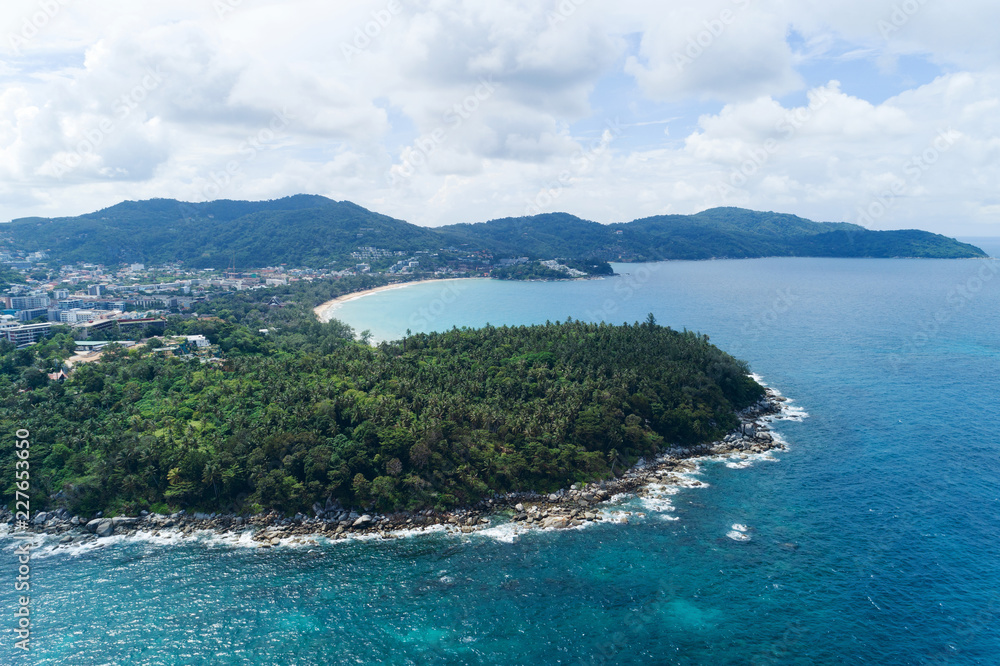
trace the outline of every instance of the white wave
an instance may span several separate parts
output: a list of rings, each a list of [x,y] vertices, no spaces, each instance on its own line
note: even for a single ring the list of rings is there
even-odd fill
[[[732,530],[745,533],[750,529],[744,524],[736,523],[731,526]]]
[[[673,480],[676,486],[683,488],[704,488],[710,485],[694,476],[702,471],[699,466],[696,471],[690,472],[677,472],[673,471],[669,472],[665,476]]]
[[[782,403],[782,408],[780,413],[774,417],[777,420],[786,420],[796,422],[800,422],[809,417],[809,413],[803,408],[793,404],[789,404],[793,401],[789,400],[789,401]]]
[[[645,509],[649,511],[658,513],[675,511],[676,509],[670,500],[664,497],[652,496],[646,496],[640,497],[640,505]]]
[[[519,523],[511,522],[490,527],[474,533],[476,534],[503,543],[512,543],[516,542],[525,529],[519,527]]]
[[[744,542],[751,540],[751,537],[748,535],[734,530],[729,532],[728,532],[726,536],[735,541]]]

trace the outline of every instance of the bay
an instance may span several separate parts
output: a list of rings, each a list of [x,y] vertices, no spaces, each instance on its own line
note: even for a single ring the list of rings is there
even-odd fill
[[[459,537],[443,535],[260,550],[208,539],[181,545],[117,540],[97,550],[41,549],[33,561],[33,649],[28,661],[14,653],[10,640],[0,644],[1,663],[73,664],[584,663],[880,663],[993,663],[1000,652],[1000,475],[1000,261],[764,259],[614,266],[621,277],[568,283],[515,283],[480,280],[418,285],[369,295],[340,305],[334,315],[379,340],[455,326],[516,325],[573,319],[640,322],[652,311],[660,324],[704,332],[809,413],[806,419],[775,424],[790,449],[744,469],[706,461],[697,476],[707,487],[686,489],[661,503],[623,502],[630,522],[518,536],[499,530]],[[10,539],[3,536],[3,567],[12,581],[16,571]],[[13,585],[2,585],[0,608],[14,609]],[[745,543],[727,537],[734,523],[748,526]]]

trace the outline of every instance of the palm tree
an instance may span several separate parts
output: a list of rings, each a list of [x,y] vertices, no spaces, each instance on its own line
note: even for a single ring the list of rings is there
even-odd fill
[[[206,464],[204,468],[202,481],[206,484],[211,483],[214,491],[216,500],[218,500],[217,482],[222,476],[222,471],[217,461],[213,460]]]

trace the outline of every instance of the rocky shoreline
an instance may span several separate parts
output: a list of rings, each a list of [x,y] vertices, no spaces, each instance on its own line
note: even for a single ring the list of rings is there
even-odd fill
[[[575,527],[602,520],[601,505],[621,495],[645,495],[653,485],[679,483],[679,474],[693,471],[696,466],[689,459],[722,455],[746,457],[785,447],[771,432],[765,418],[780,414],[787,399],[767,388],[766,397],[739,414],[740,426],[720,441],[689,448],[671,448],[650,461],[641,460],[621,477],[572,487],[552,494],[513,493],[484,500],[474,506],[447,512],[424,511],[387,514],[361,513],[346,509],[328,500],[326,505],[314,504],[312,517],[299,514],[289,519],[273,511],[248,517],[229,515],[178,512],[170,515],[143,513],[136,517],[104,517],[100,513],[91,519],[70,515],[66,509],[36,513],[27,529],[31,534],[61,536],[59,546],[79,545],[115,535],[189,536],[206,531],[219,535],[251,533],[253,543],[264,548],[280,545],[288,540],[322,537],[337,540],[364,536],[391,539],[400,533],[443,528],[453,532],[469,533],[513,522],[519,529],[557,529]],[[14,526],[14,515],[6,508],[0,510],[0,522]]]

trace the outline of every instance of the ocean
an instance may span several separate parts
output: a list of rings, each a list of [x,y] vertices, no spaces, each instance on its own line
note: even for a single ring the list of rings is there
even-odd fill
[[[994,664],[1000,656],[1000,261],[777,259],[615,265],[620,277],[565,283],[517,283],[476,280],[415,285],[366,296],[340,305],[334,315],[379,340],[455,326],[518,325],[565,319],[641,322],[651,311],[660,324],[706,333],[714,343],[746,360],[765,383],[792,399],[798,418],[774,423],[789,448],[745,463],[704,460],[688,486],[658,499],[623,499],[609,510],[617,519],[570,530],[515,535],[503,527],[469,535],[426,534],[397,539],[312,544],[261,550],[215,537],[171,544],[155,539],[123,541],[113,536],[97,549],[40,548],[32,555],[32,650],[25,656],[13,648],[16,562],[10,537],[1,537],[0,584],[0,663],[51,664],[651,664]],[[1000,255],[1000,241],[980,241],[984,249]],[[734,524],[750,539],[733,539]]]

